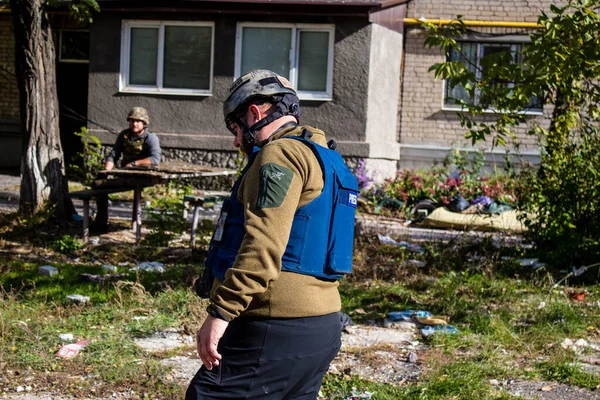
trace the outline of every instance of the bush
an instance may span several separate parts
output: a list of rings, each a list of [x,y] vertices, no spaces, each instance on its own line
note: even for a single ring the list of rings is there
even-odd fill
[[[91,135],[86,127],[82,127],[80,132],[75,132],[74,135],[80,137],[83,145],[83,150],[77,154],[74,158],[75,163],[70,165],[73,172],[74,177],[86,186],[90,186],[100,170],[104,169],[104,159],[102,149],[102,145],[96,136]]]
[[[72,253],[79,250],[83,248],[84,246],[83,242],[78,238],[69,234],[65,234],[58,239],[52,242],[50,246],[52,250],[63,254],[67,254]]]
[[[542,169],[537,179],[532,179],[530,185],[524,186],[520,208],[535,213],[536,217],[525,221],[528,228],[527,236],[536,243],[539,250],[558,265],[579,266],[597,262],[600,254],[600,183],[600,158],[597,153],[600,146],[599,130],[592,128],[581,136],[579,143],[566,144],[563,149],[551,155],[546,152],[542,153]]]

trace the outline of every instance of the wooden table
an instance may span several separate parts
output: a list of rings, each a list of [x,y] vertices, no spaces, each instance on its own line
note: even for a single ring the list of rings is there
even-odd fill
[[[155,166],[139,166],[101,171],[98,175],[98,179],[94,180],[94,190],[101,192],[115,192],[133,190],[134,192],[132,219],[132,226],[136,231],[136,244],[139,244],[141,237],[142,214],[141,199],[141,195],[143,188],[185,179],[195,180],[207,177],[222,176],[231,176],[236,174],[235,170],[198,165],[181,162],[168,162]],[[89,212],[86,208],[84,203],[84,242],[87,238],[87,223]]]

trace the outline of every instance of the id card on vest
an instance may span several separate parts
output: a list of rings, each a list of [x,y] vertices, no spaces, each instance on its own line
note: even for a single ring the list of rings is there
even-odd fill
[[[213,238],[213,240],[217,241],[221,241],[222,239],[223,234],[225,225],[225,222],[227,218],[228,213],[226,212],[222,212],[217,223]]]

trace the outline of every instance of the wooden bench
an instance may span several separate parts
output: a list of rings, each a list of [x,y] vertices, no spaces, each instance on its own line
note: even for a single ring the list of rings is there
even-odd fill
[[[69,193],[68,196],[72,198],[79,199],[83,200],[83,240],[86,244],[89,237],[89,202],[91,198],[96,197],[100,195],[106,195],[114,193],[129,191],[137,189],[134,187],[115,187],[111,188],[100,188],[78,191]],[[138,231],[141,230],[141,224],[137,224]],[[133,211],[135,214],[135,206]]]

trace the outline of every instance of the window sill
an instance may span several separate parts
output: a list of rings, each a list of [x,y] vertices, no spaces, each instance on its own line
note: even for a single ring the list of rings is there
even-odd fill
[[[65,63],[82,64],[89,64],[89,60],[85,60],[69,59],[59,59],[59,62],[61,63]]]
[[[442,111],[455,112],[467,111],[467,110],[457,107],[442,106]],[[529,111],[521,112],[520,114],[528,115],[533,116],[544,116],[544,115],[543,111],[539,110],[541,111]],[[490,109],[486,109],[488,110],[483,110],[483,114],[496,114],[499,112],[498,111]]]
[[[326,102],[333,101],[333,100],[332,96],[326,94],[321,96],[322,95],[310,95],[299,93],[298,94],[298,99],[302,101],[321,101]]]
[[[208,91],[184,90],[168,89],[150,89],[136,88],[126,87],[119,90],[120,93],[146,94],[153,95],[161,95],[184,96],[197,96],[208,97],[212,96],[212,93]]]

